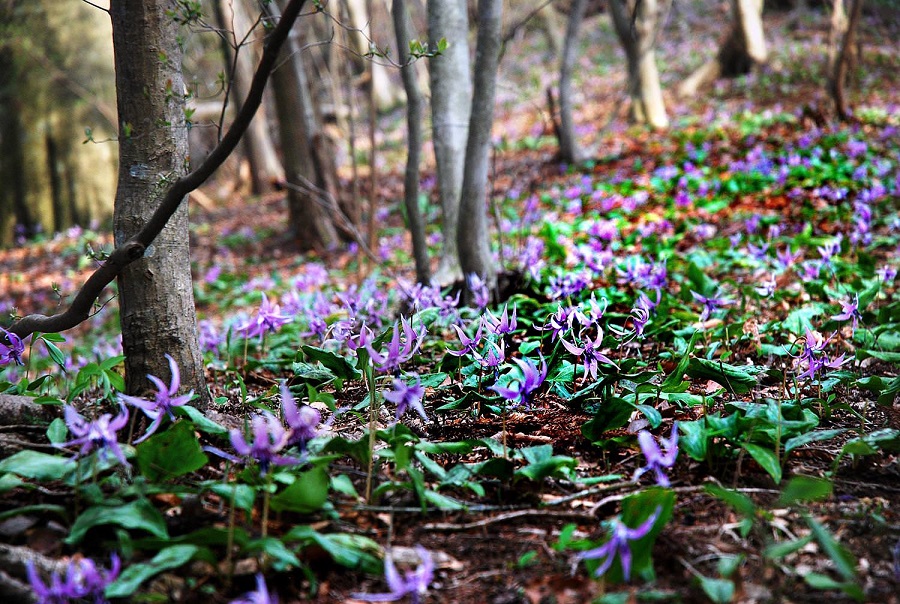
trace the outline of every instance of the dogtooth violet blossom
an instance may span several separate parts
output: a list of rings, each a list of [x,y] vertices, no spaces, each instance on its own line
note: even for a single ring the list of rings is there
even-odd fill
[[[129,417],[127,409],[120,404],[121,413],[114,417],[109,413],[103,414],[95,420],[89,421],[79,414],[73,406],[66,404],[64,412],[65,422],[69,430],[75,438],[67,442],[55,445],[60,448],[80,445],[81,449],[75,457],[82,457],[96,450],[101,458],[107,458],[110,454],[126,466],[130,466],[117,440],[117,431],[121,429],[127,425]]]
[[[545,358],[541,356],[541,365],[540,369],[529,359],[512,358],[513,362],[518,366],[521,372],[521,378],[515,378],[505,387],[495,383],[489,388],[512,403],[529,405],[532,394],[540,388],[546,378],[548,369]]]
[[[474,302],[477,308],[482,309],[486,307],[490,301],[490,292],[486,283],[475,273],[472,273],[466,276],[466,281],[468,288],[472,293]]]
[[[152,401],[137,397],[121,394],[119,396],[120,400],[141,409],[152,422],[143,436],[134,443],[139,443],[146,439],[156,431],[165,417],[175,421],[173,409],[186,404],[192,399],[194,394],[193,390],[184,395],[175,396],[180,386],[180,371],[178,365],[170,355],[166,354],[165,356],[169,363],[171,378],[169,386],[165,385],[160,378],[152,375],[147,375],[148,379],[156,386],[156,392]]]
[[[415,384],[409,385],[404,379],[395,379],[393,382],[393,389],[383,393],[384,399],[396,405],[396,419],[398,422],[408,408],[412,408],[422,417],[423,421],[429,421],[421,401],[425,393],[419,376],[415,374]]]
[[[254,337],[261,337],[267,333],[274,333],[282,326],[292,321],[291,317],[281,314],[280,308],[279,304],[270,302],[266,294],[263,292],[260,306],[255,317],[243,324],[238,326],[236,330],[247,338]]]
[[[703,322],[707,320],[712,314],[714,312],[722,307],[731,303],[731,301],[723,297],[714,296],[708,297],[702,295],[692,290],[690,291],[695,300],[703,305],[703,310],[700,315],[698,321]]]
[[[598,375],[598,369],[599,363],[604,363],[617,367],[616,363],[600,352],[603,336],[601,331],[593,340],[582,332],[580,338],[583,345],[580,347],[568,342],[564,339],[560,338],[560,342],[567,351],[582,360],[583,368],[585,378],[589,373],[595,381]]]
[[[795,360],[794,365],[797,369],[805,367],[805,371],[797,375],[798,379],[808,378],[811,380],[815,379],[816,375],[821,369],[828,368],[837,369],[845,363],[845,355],[843,354],[833,359],[829,359],[824,355],[824,350],[828,342],[833,338],[835,334],[833,334],[827,338],[823,338],[820,334],[811,330],[807,329],[802,350]]]
[[[510,334],[516,330],[517,326],[517,308],[514,306],[511,317],[508,313],[508,306],[505,305],[502,314],[498,317],[494,315],[488,310],[483,316],[483,323],[487,328],[490,333],[499,336]]]
[[[282,383],[280,388],[284,418],[289,428],[289,434],[287,440],[287,445],[299,445],[301,450],[305,450],[306,444],[318,434],[318,426],[321,421],[321,413],[309,404],[298,407],[293,396],[285,382]]]
[[[664,487],[670,487],[670,480],[664,471],[673,468],[678,454],[678,433],[677,422],[674,421],[671,436],[667,439],[663,437],[662,442],[665,449],[665,454],[648,430],[641,430],[638,435],[638,442],[647,462],[645,466],[636,471],[633,480],[637,481],[644,473],[652,471],[656,475],[657,484]]]
[[[268,591],[264,576],[260,573],[256,574],[256,590],[246,593],[238,598],[230,601],[230,604],[278,604],[278,599],[274,591]]]
[[[478,321],[477,331],[473,337],[468,337],[463,329],[459,325],[453,324],[452,326],[456,331],[463,348],[459,350],[448,350],[447,353],[453,356],[461,357],[467,355],[475,353],[475,349],[479,344],[482,337],[483,325],[483,321]]]
[[[854,300],[841,301],[842,312],[831,317],[834,320],[842,321],[851,320],[851,329],[854,333],[858,326],[859,320],[863,318],[859,310],[859,296],[856,294]]]
[[[25,345],[22,339],[17,335],[0,327],[1,334],[0,339],[1,341],[4,335],[9,345],[0,342],[0,365],[8,364],[12,362],[18,365],[23,365],[22,356],[25,350]]]
[[[280,455],[281,450],[288,444],[289,434],[273,414],[266,412],[254,416],[251,422],[251,441],[247,441],[242,430],[236,429],[230,431],[229,435],[232,446],[240,455],[256,460],[260,467],[260,473],[265,476],[271,464],[280,465],[292,465],[302,463],[301,459]],[[226,454],[225,458],[232,458]]]
[[[399,325],[394,323],[392,337],[386,348],[379,351],[374,350],[371,343],[366,343],[366,348],[377,370],[396,374],[400,369],[401,364],[410,360],[419,348],[426,333],[424,326],[418,331],[414,330],[409,319],[403,317]],[[401,341],[401,330],[404,334]]]
[[[94,561],[88,558],[84,558],[70,561],[64,578],[55,572],[51,575],[49,583],[45,584],[40,577],[32,560],[26,561],[26,570],[29,583],[39,604],[60,604],[72,601],[80,601],[89,599],[97,604],[109,602],[104,596],[105,588],[118,577],[121,567],[121,563],[118,555],[114,553],[111,557],[111,565],[109,570],[98,568]]]
[[[417,544],[416,548],[420,561],[417,569],[405,572],[401,577],[390,555],[386,556],[384,564],[385,579],[390,591],[386,593],[369,594],[361,593],[351,594],[354,599],[372,602],[390,602],[398,600],[405,596],[409,596],[411,604],[419,604],[423,595],[427,592],[428,587],[434,579],[434,563],[430,553],[423,547]]]
[[[653,527],[662,509],[658,507],[640,526],[633,528],[628,527],[617,517],[612,522],[612,528],[610,538],[607,542],[596,548],[579,553],[576,557],[576,561],[591,559],[603,559],[594,573],[595,577],[601,577],[608,571],[617,555],[620,561],[625,581],[630,581],[632,555],[630,542],[641,539],[647,535]]]
[[[505,343],[501,340],[499,345],[492,342],[488,341],[485,346],[486,353],[483,354],[475,353],[475,358],[482,367],[487,368],[494,368],[496,373],[498,367],[505,361]]]

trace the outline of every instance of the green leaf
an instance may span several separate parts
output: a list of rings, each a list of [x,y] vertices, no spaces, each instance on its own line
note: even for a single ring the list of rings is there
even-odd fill
[[[274,537],[266,537],[251,541],[247,545],[245,549],[247,553],[254,554],[265,554],[265,557],[271,562],[273,570],[281,572],[294,568],[300,567],[301,564],[295,553],[288,548],[282,540]]]
[[[818,501],[830,497],[833,490],[833,486],[831,481],[820,478],[808,476],[798,476],[791,478],[783,490],[779,499],[777,505],[783,507],[787,507],[792,505],[797,502],[801,502]]]
[[[733,601],[735,593],[735,588],[734,584],[731,580],[706,577],[702,575],[697,575],[701,588],[710,599],[717,604],[728,604]]]
[[[21,478],[11,473],[8,473],[0,475],[0,495],[26,484]]]
[[[809,432],[791,438],[786,441],[784,445],[784,453],[787,455],[796,448],[813,442],[817,442],[825,440],[829,440],[837,436],[846,431],[846,429],[828,429]]]
[[[856,560],[852,553],[839,543],[824,526],[819,523],[811,516],[807,515],[805,519],[810,528],[815,539],[821,545],[823,550],[833,562],[840,575],[847,581],[855,581],[856,575]]]
[[[209,434],[216,434],[220,435],[229,433],[226,428],[209,419],[198,409],[190,405],[183,405],[174,409],[174,413],[188,418],[194,425],[197,430]]]
[[[316,385],[324,384],[334,381],[337,376],[327,368],[304,362],[294,362],[292,365],[292,371],[295,378],[305,382],[310,382]]]
[[[328,498],[329,476],[324,467],[318,467],[311,470],[301,473],[292,484],[272,498],[270,502],[272,510],[277,512],[286,510],[304,514],[310,514],[322,508]]]
[[[256,497],[256,490],[249,485],[245,484],[213,482],[215,483],[207,483],[209,490],[213,493],[221,497],[230,505],[235,505],[236,508],[251,514]]]
[[[873,350],[863,350],[859,352],[860,358],[865,358],[865,356],[869,356],[885,362],[896,364],[900,364],[900,352]]]
[[[5,459],[0,462],[0,473],[12,473],[24,478],[42,481],[59,480],[75,469],[75,463],[69,458],[28,450],[22,450]]]
[[[673,490],[659,487],[652,487],[627,496],[623,499],[621,519],[626,526],[634,528],[639,526],[644,522],[659,508],[659,513],[652,528],[643,538],[631,542],[632,562],[632,574],[648,580],[653,580],[654,574],[651,556],[654,543],[661,532],[672,516],[676,498]],[[621,568],[618,563],[614,566],[615,571],[610,580],[617,582],[622,579]]]
[[[776,560],[791,554],[805,547],[808,543],[812,541],[812,534],[800,539],[784,542],[771,544],[765,548],[764,553],[765,557],[772,560]]]
[[[68,431],[65,421],[61,418],[55,418],[48,427],[46,433],[51,444],[58,445],[66,442]]]
[[[714,381],[734,393],[741,394],[749,392],[758,384],[756,378],[748,372],[746,368],[742,368],[719,361],[697,358],[690,358],[686,372],[690,377],[694,378]]]
[[[442,510],[466,510],[466,504],[453,498],[444,495],[430,489],[426,489],[424,492],[424,498],[427,503],[433,505]]]
[[[360,371],[344,357],[333,352],[309,345],[300,346],[307,359],[321,364],[339,378],[344,380],[353,379],[358,379],[361,375]]]
[[[582,426],[582,433],[590,442],[597,442],[603,440],[603,434],[608,431],[620,428],[626,425],[633,410],[632,404],[623,399],[616,397],[611,397],[610,399],[602,403],[594,413],[594,417]]]
[[[696,461],[705,461],[707,456],[709,436],[705,420],[703,418],[693,421],[679,421],[678,426],[681,437],[679,441],[680,448],[693,459]]]
[[[164,518],[148,500],[142,498],[127,504],[116,506],[94,506],[88,509],[78,517],[72,527],[69,535],[64,541],[69,545],[73,545],[81,541],[89,529],[101,525],[110,524],[129,529],[141,529],[161,538],[167,538],[168,534]]]
[[[535,481],[554,476],[564,478],[571,477],[578,462],[572,457],[552,454],[552,445],[542,445],[523,449],[519,451],[529,464],[513,472],[515,477],[525,477]]]
[[[757,513],[757,509],[751,498],[746,495],[737,491],[724,488],[714,484],[707,484],[704,489],[709,493],[727,504],[744,517],[754,519]]]
[[[106,587],[105,594],[108,598],[123,598],[130,597],[145,582],[149,579],[166,570],[177,568],[189,562],[200,549],[193,545],[174,545],[161,550],[147,563],[141,563],[133,564],[124,569],[119,577],[112,583]]]
[[[743,447],[769,474],[778,485],[781,481],[782,475],[782,469],[779,461],[774,452],[762,446],[751,443],[743,443]]]
[[[45,338],[44,338],[44,344],[46,347],[49,355],[53,362],[59,366],[63,368],[65,367],[65,356],[61,350],[54,344]]]
[[[194,426],[192,422],[182,420],[177,422],[164,432],[155,434],[136,447],[137,464],[142,474],[150,481],[166,480],[194,472],[209,462],[208,457],[203,452],[194,430]]]
[[[787,330],[792,334],[799,337],[805,335],[806,331],[813,329],[812,319],[824,313],[825,309],[819,302],[811,305],[800,307],[790,312],[782,323],[782,327]]]

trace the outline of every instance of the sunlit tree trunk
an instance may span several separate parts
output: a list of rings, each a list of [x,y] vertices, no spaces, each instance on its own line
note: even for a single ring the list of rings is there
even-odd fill
[[[580,162],[583,158],[583,152],[579,146],[574,126],[572,100],[572,74],[577,57],[578,43],[578,31],[583,20],[588,0],[574,0],[571,7],[567,23],[566,36],[561,59],[559,89],[560,121],[559,130],[560,160],[566,162]]]
[[[263,35],[263,31],[256,24],[255,15],[247,5],[247,0],[217,0],[221,3],[219,9],[224,20],[223,27],[233,33],[230,42],[236,46],[226,57],[227,64],[226,74],[232,74],[232,102],[239,105],[246,96],[255,69],[258,53],[252,44],[256,37]],[[275,147],[270,134],[264,106],[261,106],[245,135],[244,146],[250,166],[252,189],[253,193],[258,194],[273,190],[275,184],[283,179],[284,171],[275,151]],[[258,31],[246,36],[256,26]]]
[[[120,246],[144,226],[158,204],[168,185],[187,171],[187,130],[185,120],[185,89],[181,71],[182,53],[178,40],[179,26],[170,13],[179,9],[176,0],[111,0],[110,11],[113,29],[119,120],[119,172],[114,214],[115,243]],[[125,354],[126,386],[129,393],[138,394],[149,388],[147,374],[157,375],[167,382],[169,371],[164,354],[170,354],[180,366],[183,387],[201,394],[201,407],[208,398],[198,342],[189,253],[188,206],[183,202],[142,259],[127,266],[119,279],[119,298],[123,345]]]
[[[732,0],[731,7],[732,23],[728,32],[723,38],[715,57],[693,72],[678,88],[678,95],[684,97],[694,97],[698,91],[721,77],[733,77],[749,73],[754,66],[767,62],[768,55],[762,19],[763,0]]]
[[[497,73],[501,46],[501,28],[503,0],[479,0],[477,12],[478,28],[474,69],[474,90],[466,153],[457,240],[461,267],[466,275],[477,274],[492,292],[496,291],[497,271],[491,252],[487,215],[488,201],[488,178]]]
[[[407,160],[404,183],[404,201],[407,225],[411,235],[417,283],[429,284],[431,274],[423,218],[418,206],[419,190],[419,173],[422,139],[422,99],[418,86],[415,65],[410,56],[409,43],[412,39],[411,28],[406,2],[402,0],[392,0],[392,13],[398,48],[402,79],[407,97]]]
[[[628,68],[629,93],[631,99],[630,116],[635,123],[645,123],[655,128],[664,128],[669,125],[655,59],[655,44],[672,0],[610,0],[609,5],[615,30],[623,46],[626,56]]]
[[[466,0],[429,0],[427,6],[429,42],[434,49],[442,38],[447,39],[448,47],[439,55],[429,59],[433,143],[437,169],[437,181],[442,211],[442,233],[443,245],[438,269],[435,275],[436,283],[444,285],[462,279],[457,248],[457,229],[472,93]]]
[[[371,17],[368,12],[366,0],[347,0],[351,21],[350,25],[357,33],[351,37],[356,52],[359,56],[363,56],[370,52],[370,43],[372,36],[369,21]],[[374,97],[376,105],[381,112],[396,105],[399,101],[399,92],[391,82],[386,69],[380,62],[375,62],[368,66],[372,80],[371,84],[374,90]]]

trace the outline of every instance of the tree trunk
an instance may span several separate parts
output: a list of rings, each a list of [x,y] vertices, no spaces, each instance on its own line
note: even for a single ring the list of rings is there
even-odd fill
[[[419,90],[414,60],[410,57],[409,44],[412,39],[410,20],[405,0],[393,0],[392,13],[398,48],[403,83],[407,98],[408,153],[404,183],[404,201],[406,213],[407,225],[411,235],[417,283],[428,285],[431,277],[424,223],[418,204],[419,192],[419,172],[422,138],[422,98]]]
[[[428,0],[427,11],[430,46],[434,48],[443,37],[449,44],[445,51],[429,60],[433,141],[437,172],[437,182],[442,212],[442,233],[443,245],[438,269],[434,278],[439,285],[446,285],[462,279],[457,248],[457,228],[472,96],[468,34],[468,18],[466,0]]]
[[[496,292],[496,268],[491,254],[487,214],[487,190],[496,83],[501,44],[503,0],[479,0],[477,12],[478,26],[474,72],[474,91],[466,151],[457,240],[461,267],[465,275],[477,274],[492,292]]]
[[[564,162],[577,163],[583,160],[583,152],[579,146],[574,126],[572,102],[572,73],[577,58],[578,42],[578,31],[583,20],[588,0],[574,0],[568,18],[565,42],[561,58],[559,92],[560,117],[559,140],[560,149],[559,154],[560,160]]]
[[[243,102],[249,89],[258,57],[253,43],[254,35],[248,35],[255,26],[259,29],[245,0],[218,0],[220,5],[217,12],[222,14],[223,20],[222,27],[226,32],[231,31],[233,35],[225,60],[227,61],[226,74],[232,74],[231,89],[231,101],[238,106]],[[270,132],[264,106],[261,106],[244,136],[243,144],[250,167],[252,194],[261,194],[273,190],[276,183],[281,182],[284,177],[284,169],[278,159]]]
[[[628,67],[629,91],[631,99],[630,116],[635,123],[645,123],[655,128],[664,128],[668,126],[668,121],[655,60],[655,48],[656,40],[662,25],[663,18],[671,4],[671,0],[610,0],[609,4],[614,27],[625,51]]]
[[[351,36],[355,49],[359,56],[364,56],[370,52],[370,43],[374,43],[370,22],[371,16],[367,10],[367,0],[346,0],[351,20],[350,27],[358,33]],[[376,61],[366,60],[372,64],[367,67],[370,71],[375,102],[379,111],[385,111],[395,106],[399,101],[399,94],[391,82],[386,68]]]
[[[143,227],[153,213],[170,183],[186,173],[188,144],[184,110],[185,106],[184,84],[181,69],[182,53],[179,41],[179,26],[169,13],[178,8],[176,0],[112,0],[110,7],[115,58],[118,115],[121,123],[119,138],[119,171],[114,213],[115,244],[120,246]],[[189,253],[188,206],[183,202],[142,259],[128,265],[119,277],[120,316],[125,362],[127,393],[142,394],[149,388],[148,373],[169,381],[169,367],[164,355],[169,353],[179,365],[183,389],[192,389],[200,395],[203,408],[209,400],[198,342]]]
[[[849,64],[853,54],[854,40],[862,10],[863,0],[854,0],[844,32],[831,34],[834,40],[840,40],[839,50],[833,64],[829,71],[828,90],[835,106],[836,112],[840,120],[847,121],[851,116],[851,112],[847,105],[845,93],[845,86]],[[833,19],[833,25],[837,26],[837,19]]]
[[[700,89],[710,84],[721,77],[733,78],[750,72],[755,65],[766,63],[768,54],[764,36],[762,17],[763,0],[732,0],[731,8],[732,16],[732,24],[730,30],[723,38],[716,56],[692,73],[677,89],[680,97],[694,97]]]
[[[282,151],[286,170],[287,192],[290,228],[301,249],[332,250],[339,244],[339,237],[331,219],[337,211],[335,200],[335,175],[328,179],[324,174],[325,167],[317,160],[316,137],[321,138],[301,52],[301,45],[297,39],[299,29],[294,27],[282,50],[282,64],[272,73],[272,86],[275,97]],[[280,19],[280,11],[273,2],[263,6],[269,18],[273,21]]]

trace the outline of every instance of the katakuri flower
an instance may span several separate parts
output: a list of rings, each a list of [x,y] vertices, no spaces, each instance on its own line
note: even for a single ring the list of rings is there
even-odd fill
[[[301,450],[305,450],[307,443],[318,435],[318,426],[321,422],[321,412],[309,405],[298,406],[286,383],[283,381],[280,388],[284,418],[289,428],[289,435],[287,439],[287,445],[299,445]]]
[[[514,306],[511,317],[508,312],[508,306],[504,305],[503,313],[498,317],[487,310],[483,316],[483,323],[487,328],[489,332],[495,335],[500,336],[513,333],[517,327],[517,310]]]
[[[842,312],[831,317],[834,320],[842,321],[851,320],[851,329],[854,333],[857,328],[859,321],[863,318],[859,310],[859,297],[857,293],[853,300],[840,301]]]
[[[280,455],[280,453],[288,443],[289,435],[288,433],[274,415],[268,412],[264,412],[260,415],[254,415],[251,424],[251,441],[247,441],[242,431],[237,429],[231,430],[229,435],[232,446],[240,455],[256,460],[260,467],[260,473],[265,476],[271,464],[280,465],[293,465],[302,463],[302,459]]]
[[[145,433],[140,439],[136,440],[135,444],[142,442],[154,433],[159,427],[166,416],[171,420],[175,420],[173,409],[184,405],[191,401],[194,395],[193,390],[181,396],[175,396],[180,386],[180,372],[177,363],[169,354],[164,355],[169,362],[171,377],[170,383],[167,387],[160,378],[152,375],[147,375],[148,379],[156,386],[156,392],[153,401],[133,396],[120,394],[119,399],[142,410],[146,416],[153,420]]]
[[[80,445],[81,447],[76,457],[82,457],[96,450],[101,458],[106,459],[111,455],[126,466],[130,466],[117,439],[117,431],[121,429],[127,425],[129,417],[127,409],[120,403],[121,413],[115,417],[108,413],[102,415],[95,420],[89,421],[79,414],[73,406],[66,404],[64,412],[65,422],[69,430],[75,438],[67,442],[55,446],[60,448]]]
[[[18,365],[23,365],[22,356],[25,350],[25,345],[22,339],[17,335],[0,327],[0,331],[8,342],[8,344],[0,343],[0,365],[8,364],[12,362]]]
[[[398,422],[408,408],[412,408],[422,417],[423,421],[429,421],[423,406],[422,402],[425,392],[418,375],[415,375],[415,384],[409,385],[404,379],[395,379],[393,382],[393,390],[389,391],[383,393],[384,399],[396,405],[396,419]]]
[[[582,334],[580,338],[583,346],[579,347],[560,338],[561,345],[569,352],[582,360],[585,379],[589,373],[595,381],[598,375],[598,367],[600,363],[611,365],[617,367],[616,363],[599,351],[602,349],[602,331],[594,339]]]
[[[608,571],[617,555],[620,561],[625,581],[630,581],[632,555],[630,542],[642,539],[651,531],[662,509],[658,507],[639,527],[629,528],[618,517],[612,521],[612,529],[610,539],[601,546],[578,554],[576,558],[577,561],[589,559],[602,559],[600,566],[593,572],[596,577],[602,576]]]
[[[480,344],[482,337],[483,325],[483,321],[478,321],[478,327],[474,336],[470,338],[460,326],[455,324],[451,325],[456,331],[463,348],[459,350],[447,350],[448,354],[459,357],[475,353],[476,347]]]
[[[702,323],[708,319],[712,314],[714,312],[722,307],[731,303],[727,298],[715,296],[709,297],[704,296],[692,290],[690,291],[694,299],[703,305],[703,310],[700,315],[698,321]]]
[[[400,369],[401,364],[410,360],[420,346],[425,335],[425,328],[421,327],[419,331],[414,330],[409,319],[403,317],[399,325],[394,323],[392,337],[386,348],[379,351],[374,350],[369,342],[365,346],[377,370],[396,374]],[[404,334],[401,340],[401,330]]]
[[[88,558],[82,558],[70,561],[64,579],[57,573],[52,573],[49,584],[45,584],[40,577],[32,560],[26,561],[26,570],[29,583],[39,604],[59,604],[90,599],[97,604],[108,602],[104,594],[106,587],[118,577],[121,567],[119,556],[114,553],[111,557],[111,566],[109,570],[97,567],[94,561]]]
[[[650,471],[654,472],[658,485],[665,487],[670,487],[670,481],[665,471],[673,467],[678,454],[678,431],[677,422],[674,421],[671,436],[667,439],[663,437],[662,442],[665,449],[664,454],[648,430],[641,430],[638,435],[638,441],[647,462],[645,466],[636,471],[633,480],[637,481],[643,474]]]
[[[541,387],[547,375],[548,369],[545,358],[540,356],[541,364],[540,370],[536,364],[529,359],[512,358],[513,362],[520,368],[521,378],[517,377],[513,378],[506,387],[496,384],[488,388],[510,402],[518,405],[524,404],[528,407],[533,394]]]
[[[247,338],[254,337],[261,337],[268,333],[274,333],[282,326],[292,321],[291,317],[281,314],[280,307],[277,303],[271,303],[265,293],[262,293],[262,300],[258,311],[255,317],[236,328],[237,332],[243,335]]]
[[[247,593],[238,598],[231,601],[230,604],[278,604],[278,599],[274,591],[269,591],[266,584],[264,576],[260,573],[256,574],[256,590]]]
[[[398,600],[405,596],[409,596],[411,604],[419,604],[423,596],[434,579],[434,563],[429,551],[417,544],[416,548],[421,564],[413,571],[406,571],[402,577],[396,567],[390,555],[386,556],[384,564],[385,578],[390,591],[386,593],[371,594],[359,593],[352,594],[352,598],[370,602],[390,602]]]

